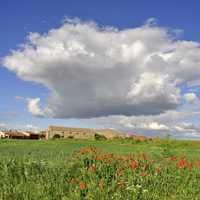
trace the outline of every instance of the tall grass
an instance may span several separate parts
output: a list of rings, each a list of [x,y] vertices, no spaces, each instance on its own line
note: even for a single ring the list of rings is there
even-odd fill
[[[180,199],[190,199],[194,200],[200,199],[200,161],[199,146],[198,142],[182,142],[170,140],[163,140],[148,142],[143,142],[135,144],[131,141],[99,141],[101,142],[82,140],[33,141],[16,141],[0,141],[0,199],[5,200],[13,200],[17,199],[21,200],[48,199],[67,199],[71,200],[86,199],[117,199],[130,199],[153,200],[159,199],[163,200]]]

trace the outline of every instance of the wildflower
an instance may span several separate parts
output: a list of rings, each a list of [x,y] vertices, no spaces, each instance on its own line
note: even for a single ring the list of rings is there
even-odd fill
[[[172,161],[176,161],[177,159],[177,157],[175,156],[171,156],[170,159]]]
[[[160,173],[161,170],[160,167],[156,167],[155,171],[156,173]]]
[[[144,177],[148,175],[146,172],[141,172],[140,176]]]
[[[192,170],[193,167],[191,163],[190,163],[184,158],[182,158],[182,159],[178,161],[177,166],[177,168],[181,169],[185,169],[186,168],[190,170]]]
[[[187,167],[187,160],[184,158],[182,158],[182,159],[178,161],[177,166],[177,168],[182,169]]]
[[[97,161],[103,161],[103,157],[101,156],[96,156],[95,159]]]
[[[197,160],[196,162],[196,166],[200,168],[200,160]]]
[[[191,163],[187,163],[187,168],[191,171],[193,167]]]
[[[80,185],[79,186],[81,190],[83,190],[87,189],[87,184],[85,183],[80,183]]]
[[[132,163],[129,164],[129,166],[131,169],[136,169],[138,166],[138,162],[134,160],[130,162]]]

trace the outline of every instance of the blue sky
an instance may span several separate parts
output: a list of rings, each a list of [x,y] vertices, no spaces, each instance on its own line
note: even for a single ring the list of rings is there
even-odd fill
[[[20,0],[16,1],[7,0],[0,3],[0,16],[1,34],[0,41],[0,56],[2,59],[9,55],[12,49],[19,50],[19,45],[27,43],[27,35],[31,32],[36,32],[42,35],[50,30],[60,28],[63,24],[64,17],[74,18],[78,18],[84,22],[93,21],[100,27],[109,26],[115,27],[121,30],[128,29],[132,29],[143,26],[148,19],[153,18],[156,22],[156,27],[165,27],[171,30],[179,29],[184,32],[176,40],[193,41],[200,42],[200,29],[199,25],[200,11],[200,2],[196,0],[190,1],[172,0],[166,1],[158,1],[160,0],[150,1],[141,0],[135,1],[103,1],[85,0],[87,1],[69,0],[49,1],[45,0],[41,1],[37,0],[31,1]],[[5,124],[10,127],[25,128],[29,125],[45,128],[50,124],[61,124],[66,126],[93,127],[115,126],[120,128],[118,123],[112,121],[111,124],[107,123],[110,119],[104,119],[105,116],[100,116],[100,120],[94,116],[91,120],[79,119],[79,117],[73,117],[70,119],[64,114],[53,117],[40,117],[32,115],[27,109],[27,100],[33,98],[40,98],[40,102],[43,108],[47,104],[48,98],[51,93],[46,85],[37,82],[32,79],[26,82],[25,78],[17,76],[17,71],[8,70],[9,67],[0,66],[0,84],[1,88],[0,109],[0,124]],[[181,86],[180,93],[182,98],[186,92],[194,92],[198,100],[199,92],[197,83],[194,87],[186,87],[184,82]],[[177,111],[186,109],[191,110],[195,106],[181,105],[169,109]],[[190,117],[183,122],[198,125],[198,118]],[[135,117],[134,112],[131,116]],[[197,64],[196,68],[200,68]],[[185,101],[183,98],[181,101]],[[143,112],[141,115],[145,115]]]

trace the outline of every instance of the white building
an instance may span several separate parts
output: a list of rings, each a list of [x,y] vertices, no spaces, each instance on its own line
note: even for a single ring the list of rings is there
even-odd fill
[[[5,138],[5,133],[2,131],[0,131],[0,138]]]

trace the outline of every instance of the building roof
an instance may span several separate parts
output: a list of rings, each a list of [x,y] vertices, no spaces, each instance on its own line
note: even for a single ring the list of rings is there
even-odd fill
[[[5,132],[7,133],[5,134],[10,136],[10,137],[14,136],[19,137],[27,137],[27,134],[22,133],[24,132],[14,131]]]

